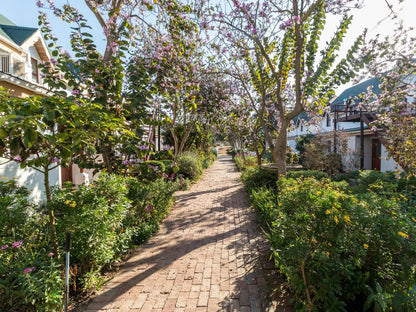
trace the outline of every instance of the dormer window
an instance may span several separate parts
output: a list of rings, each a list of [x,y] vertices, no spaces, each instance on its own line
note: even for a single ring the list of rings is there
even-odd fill
[[[39,83],[39,78],[38,65],[38,61],[36,59],[32,58],[31,59],[32,76],[32,81]]]

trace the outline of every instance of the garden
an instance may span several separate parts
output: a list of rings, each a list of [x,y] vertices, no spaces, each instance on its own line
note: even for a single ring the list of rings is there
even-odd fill
[[[239,155],[234,160],[240,165],[243,179],[259,221],[271,245],[273,259],[277,268],[285,277],[293,295],[296,311],[414,311],[416,307],[416,283],[415,278],[416,260],[416,246],[415,242],[416,228],[416,178],[403,173],[399,175],[393,172],[383,173],[369,170],[340,173],[330,176],[325,172],[314,170],[288,172],[287,178],[277,179],[275,174],[259,166],[253,165],[255,159],[243,161]]]
[[[214,153],[188,151],[179,155],[176,166],[172,159],[145,161],[129,168],[124,175],[102,172],[98,180],[90,185],[76,188],[70,183],[61,188],[53,188],[51,201],[45,206],[28,202],[28,190],[16,184],[14,180],[1,180],[0,185],[1,192],[0,215],[0,235],[2,244],[0,254],[0,306],[8,311],[57,311],[63,308],[65,245],[66,233],[70,232],[72,236],[70,266],[70,284],[71,302],[75,302],[96,291],[108,280],[110,273],[122,263],[132,249],[146,241],[159,229],[159,225],[167,215],[174,202],[174,192],[188,188],[191,182],[196,180],[217,157]],[[51,239],[48,213],[54,211],[59,254],[56,255]]]
[[[22,98],[13,97],[7,89],[0,89],[0,155],[6,166],[10,162],[38,172],[43,176],[43,202],[29,202],[30,191],[10,178],[0,179],[0,306],[8,311],[58,311],[62,309],[64,290],[64,250],[67,233],[72,235],[70,278],[71,301],[75,302],[99,289],[133,249],[149,239],[157,230],[174,203],[174,194],[197,180],[216,158],[213,142],[225,140],[231,144],[235,163],[239,169],[260,223],[271,245],[271,257],[291,288],[297,311],[416,311],[416,193],[415,82],[415,40],[399,22],[392,36],[369,38],[365,29],[351,41],[344,41],[361,0],[323,1],[284,0],[228,1],[223,2],[166,0],[85,1],[85,12],[65,1],[38,0],[39,24],[49,55],[38,65],[44,93]],[[355,171],[342,165],[345,150],[338,130],[323,133],[323,141],[304,140],[297,148],[299,155],[288,148],[288,133],[304,125],[315,126],[331,113],[331,101],[339,88],[365,75],[380,78],[376,95],[370,87],[353,100],[373,115],[365,131],[379,135],[389,155],[401,168],[402,172]],[[71,183],[51,186],[51,172],[74,165],[94,171],[97,178],[89,185],[75,187]],[[64,47],[51,24],[50,14],[71,29],[69,43]],[[98,22],[98,31],[90,26],[87,14]],[[325,26],[332,17],[337,21],[337,28]],[[386,4],[396,22],[395,6]],[[103,49],[97,48],[100,40],[106,45]],[[290,171],[301,166],[309,170]]]

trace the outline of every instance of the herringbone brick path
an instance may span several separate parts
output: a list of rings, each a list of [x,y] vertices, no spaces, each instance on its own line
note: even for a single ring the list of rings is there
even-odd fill
[[[170,214],[163,224],[160,231],[147,243],[139,247],[115,276],[83,311],[87,312],[106,311],[110,312],[167,311],[181,312],[216,311],[270,311],[263,296],[266,285],[262,264],[268,249],[265,238],[255,223],[240,177],[230,157],[223,155],[204,173],[202,178],[188,190],[176,194],[177,201]]]

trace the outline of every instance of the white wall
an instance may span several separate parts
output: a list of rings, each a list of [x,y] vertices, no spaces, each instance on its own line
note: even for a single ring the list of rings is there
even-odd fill
[[[27,168],[21,169],[19,164],[15,162],[10,162],[6,164],[0,165],[0,176],[2,181],[8,180],[15,179],[19,185],[26,187],[30,193],[29,200],[32,201],[37,202],[46,200],[44,184],[44,178],[43,174],[31,168]],[[60,166],[50,172],[49,180],[51,186],[60,185]],[[0,162],[3,163],[8,160],[0,158]]]
[[[390,158],[384,145],[382,145],[381,148],[381,172],[391,171],[395,171],[398,170],[403,171],[401,167],[391,158]]]

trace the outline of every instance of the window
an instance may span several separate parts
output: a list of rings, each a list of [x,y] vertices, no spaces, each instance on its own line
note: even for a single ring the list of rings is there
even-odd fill
[[[36,59],[32,58],[31,59],[32,75],[32,81],[37,82],[35,83],[39,83],[38,70],[38,61]]]
[[[0,71],[4,72],[5,73],[10,73],[10,60],[8,55],[1,55],[0,58]]]

